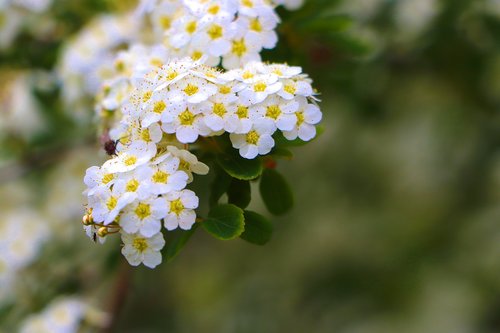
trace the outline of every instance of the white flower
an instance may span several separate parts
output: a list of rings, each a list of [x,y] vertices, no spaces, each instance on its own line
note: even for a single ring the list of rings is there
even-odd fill
[[[173,21],[172,28],[172,34],[169,40],[171,45],[175,48],[181,48],[185,46],[190,42],[193,37],[199,30],[199,24],[198,19],[194,17],[189,15],[185,15]]]
[[[149,187],[146,182],[147,178],[139,171],[147,167],[146,166],[142,166],[130,172],[118,174],[117,180],[113,186],[113,190],[117,193],[124,193],[128,192],[132,193],[136,193],[138,198],[142,199],[147,198],[152,193]]]
[[[194,103],[192,104],[200,103],[207,100],[211,96],[217,93],[217,86],[202,78],[193,76],[188,76],[170,86],[170,90],[168,94],[167,93],[167,98],[173,102],[171,103]]]
[[[281,82],[277,81],[277,77],[273,75],[259,75],[252,78],[252,82],[246,85],[244,89],[238,93],[241,98],[248,99],[251,103],[256,104],[261,102],[265,100],[268,96],[276,93],[281,90],[283,85]]]
[[[261,60],[260,53],[262,41],[257,36],[251,35],[246,35],[240,38],[234,38],[231,42],[231,48],[227,53],[223,55],[222,66],[227,69],[234,69],[239,67],[247,63]]]
[[[198,45],[206,45],[205,49],[208,54],[215,57],[224,55],[224,54],[228,53],[231,47],[231,40],[234,34],[233,30],[229,29],[232,17],[227,19],[221,20],[214,22],[208,22],[204,24],[200,32],[193,39],[193,44]]]
[[[138,232],[145,237],[150,237],[160,231],[161,227],[161,220],[166,216],[167,210],[164,200],[160,198],[154,199],[138,200],[127,206],[123,211],[120,217],[119,224],[126,233],[134,233]]]
[[[212,130],[216,132],[223,130],[229,132],[234,132],[238,126],[239,122],[236,113],[236,105],[229,102],[225,95],[217,94],[208,101],[202,105],[202,109],[205,115],[204,120],[206,125]]]
[[[88,204],[89,208],[92,208],[92,214],[94,221],[101,222],[106,225],[112,223],[124,207],[132,202],[136,199],[137,195],[134,193],[129,192],[125,193],[120,193],[104,188],[100,188],[92,195],[88,199]]]
[[[161,232],[160,232],[150,237],[145,237],[138,233],[132,234],[122,233],[122,240],[124,245],[121,251],[131,266],[137,266],[142,263],[149,268],[154,268],[161,263],[162,259],[160,251],[165,246],[165,241]]]
[[[299,108],[299,103],[293,100],[288,101],[276,96],[271,96],[263,102],[254,107],[255,112],[265,121],[269,123],[273,133],[277,129],[284,131],[287,130],[291,130],[296,122],[296,118],[293,113]]]
[[[108,188],[114,183],[115,179],[115,174],[106,172],[101,168],[96,166],[92,166],[86,170],[86,174],[84,178],[84,183],[88,188],[85,194],[92,195],[98,189],[103,187]]]
[[[162,129],[167,133],[175,133],[177,139],[182,143],[192,143],[196,141],[199,135],[207,136],[210,132],[210,129],[204,124],[202,111],[199,106],[193,105],[188,105],[181,111],[166,112],[162,114]]]
[[[141,179],[144,179],[149,192],[158,195],[167,193],[173,191],[178,191],[184,189],[188,180],[188,176],[186,172],[178,170],[179,168],[180,160],[172,155],[168,153],[155,160],[155,163],[141,168],[137,171],[140,175]]]
[[[165,220],[165,227],[168,230],[173,230],[179,227],[184,230],[190,230],[196,219],[196,214],[194,211],[198,206],[199,200],[193,191],[188,190],[184,190],[179,192],[170,192],[165,196],[169,210]]]
[[[293,129],[288,131],[284,131],[283,134],[288,140],[293,140],[298,137],[304,141],[309,141],[315,137],[316,133],[316,127],[314,126],[320,122],[322,118],[322,114],[318,106],[314,104],[308,104],[305,99],[300,102],[300,106],[299,110],[295,113],[296,119],[296,123]]]
[[[288,100],[292,100],[297,96],[309,97],[313,95],[313,90],[310,83],[304,80],[292,80],[288,79],[283,81],[283,86],[282,90],[278,92],[278,95],[283,98]]]
[[[278,36],[274,30],[279,22],[279,18],[271,7],[262,7],[266,10],[261,10],[261,13],[257,17],[240,16],[234,23],[237,27],[234,28],[238,31],[236,39],[245,37],[248,40],[254,41],[258,45],[259,51],[262,47],[267,49],[271,49],[275,47],[278,40]]]
[[[176,157],[180,159],[179,169],[187,173],[189,178],[188,177],[188,182],[191,182],[193,179],[192,173],[202,175],[206,175],[209,171],[209,167],[205,164],[199,161],[195,155],[186,150],[180,149],[174,146],[168,146],[167,149],[169,153]]]
[[[136,141],[138,142],[133,142],[123,150],[118,153],[118,155],[107,161],[103,164],[102,168],[105,172],[110,173],[125,172],[130,171],[150,161],[152,157],[156,155],[156,148],[141,141]]]
[[[241,156],[248,159],[254,159],[258,155],[264,155],[270,152],[274,145],[274,140],[272,137],[273,129],[268,122],[262,121],[256,121],[250,131],[245,134],[230,134],[230,139],[233,145],[233,147],[238,149]]]

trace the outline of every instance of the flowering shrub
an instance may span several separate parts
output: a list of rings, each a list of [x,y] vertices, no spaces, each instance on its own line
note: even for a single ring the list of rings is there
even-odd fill
[[[274,30],[279,20],[274,10],[276,4],[260,0],[222,1],[143,1],[132,17],[151,23],[153,40],[158,44],[146,45],[138,38],[128,49],[118,52],[113,60],[103,64],[101,88],[97,96],[95,109],[101,124],[105,149],[112,157],[101,166],[88,168],[84,181],[87,186],[88,207],[83,220],[85,231],[93,239],[103,243],[110,234],[120,233],[123,244],[122,253],[131,265],[144,264],[152,269],[162,262],[161,250],[166,246],[162,226],[167,233],[177,229],[185,230],[177,241],[171,241],[166,250],[170,257],[176,254],[191,235],[198,221],[209,233],[221,239],[241,238],[261,245],[271,237],[272,225],[263,216],[245,209],[250,201],[250,181],[260,179],[262,196],[271,213],[283,214],[291,207],[292,199],[287,183],[274,169],[276,157],[290,154],[286,146],[312,140],[316,135],[316,126],[322,118],[310,80],[299,67],[259,62],[262,48],[273,48],[278,40]],[[186,187],[194,180],[193,174],[206,175],[210,171],[217,174],[212,188],[197,194]],[[200,197],[211,198],[209,214],[203,217],[200,213]],[[218,204],[224,192],[228,194],[228,204]]]

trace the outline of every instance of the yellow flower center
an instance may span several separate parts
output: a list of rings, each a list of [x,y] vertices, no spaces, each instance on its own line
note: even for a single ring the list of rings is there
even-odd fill
[[[149,101],[149,99],[150,99],[152,95],[152,91],[148,91],[144,92],[142,97],[142,101],[145,102]]]
[[[184,206],[180,199],[177,199],[171,202],[170,203],[170,212],[176,214],[177,216],[181,214],[185,207]]]
[[[219,117],[223,117],[226,113],[227,111],[224,105],[225,104],[219,103],[215,103],[213,107],[213,113],[219,116]]]
[[[296,87],[294,85],[288,84],[290,85],[285,85],[284,87],[284,91],[290,94],[294,95],[296,92]]]
[[[110,196],[107,201],[106,204],[107,207],[109,211],[113,210],[116,206],[118,201],[116,197],[112,196]]]
[[[158,170],[154,175],[153,173],[152,179],[154,182],[159,183],[167,183],[169,175],[165,172]]]
[[[196,61],[197,60],[199,60],[202,56],[203,55],[201,51],[194,51],[191,56],[192,59]]]
[[[243,6],[250,7],[250,8],[253,7],[253,4],[251,0],[242,0],[241,2]]]
[[[238,41],[237,40],[233,41],[232,46],[232,53],[233,53],[239,57],[241,57],[247,52],[247,48],[243,39],[242,39]]]
[[[151,142],[151,138],[149,129],[142,129],[140,135],[141,133],[141,139],[146,142]]]
[[[237,115],[240,119],[249,117],[248,116],[248,107],[242,105],[238,106],[236,113]]]
[[[189,96],[191,96],[197,93],[199,90],[198,86],[193,85],[189,84],[188,84],[183,91]]]
[[[179,166],[179,170],[188,171],[190,171],[190,165],[187,161],[183,160],[181,160]]]
[[[120,73],[124,72],[126,67],[125,66],[124,62],[120,60],[115,63],[115,67],[116,71]]]
[[[102,183],[104,184],[108,184],[110,182],[114,179],[114,175],[112,174],[105,174],[102,179]]]
[[[229,94],[231,91],[232,90],[231,87],[225,86],[220,86],[219,89],[219,93],[224,94]]]
[[[208,8],[207,12],[213,15],[216,15],[219,11],[220,10],[220,6],[215,4]]]
[[[297,126],[299,126],[305,121],[305,117],[303,112],[298,112],[296,113],[297,121]]]
[[[175,71],[169,71],[167,74],[166,78],[170,81],[174,79],[178,76],[178,73]]]
[[[245,71],[242,76],[244,80],[245,79],[249,79],[254,77],[254,74],[248,71]]]
[[[139,182],[136,180],[134,179],[127,182],[126,187],[126,191],[129,192],[135,192],[137,189],[139,185]]]
[[[178,115],[179,119],[181,125],[188,126],[192,125],[194,123],[195,117],[193,113],[192,113],[187,109]]]
[[[281,110],[279,106],[277,105],[272,105],[267,107],[266,116],[275,120],[281,115]]]
[[[253,130],[246,134],[246,142],[250,144],[255,145],[258,143],[260,136],[255,130]]]
[[[170,29],[172,21],[171,17],[167,16],[162,16],[160,19],[160,24],[163,29],[166,30]]]
[[[153,108],[153,112],[157,113],[161,113],[165,110],[166,106],[166,103],[163,101],[159,101],[155,103]]]
[[[139,252],[143,252],[148,248],[148,244],[145,238],[140,237],[133,239],[133,243],[132,246]]]
[[[254,85],[254,91],[257,92],[264,92],[266,90],[267,86],[265,83],[260,82]]]
[[[154,66],[159,67],[163,66],[163,61],[162,63],[161,59],[157,58],[153,58],[150,60],[150,64]]]
[[[214,24],[210,26],[210,27],[207,31],[207,33],[213,41],[214,40],[220,38],[223,36],[223,30],[221,26],[216,24]]]
[[[136,208],[134,212],[137,216],[138,218],[142,220],[146,218],[151,215],[151,209],[149,204],[141,203],[139,203]]]
[[[250,29],[257,32],[261,32],[262,30],[262,26],[258,18],[255,18],[250,21]]]
[[[127,157],[124,161],[125,165],[130,166],[134,165],[137,161],[137,157],[133,156],[131,156]]]
[[[197,26],[197,22],[196,21],[193,21],[189,22],[186,26],[186,32],[190,34],[193,34],[196,30]]]

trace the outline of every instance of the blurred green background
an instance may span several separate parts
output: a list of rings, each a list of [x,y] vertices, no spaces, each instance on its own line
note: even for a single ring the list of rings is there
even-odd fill
[[[228,332],[423,333],[500,332],[500,1],[491,0],[308,0],[302,9],[292,12],[280,10],[281,19],[279,48],[263,53],[263,59],[303,66],[321,93],[324,133],[311,144],[295,149],[293,161],[280,161],[277,168],[286,175],[295,194],[295,208],[286,216],[273,219],[276,228],[271,242],[262,248],[239,240],[222,242],[198,231],[177,259],[152,271],[144,267],[127,269],[120,264],[105,272],[96,263],[106,251],[116,252],[116,243],[101,247],[87,242],[75,215],[66,221],[76,230],[81,255],[73,265],[62,265],[61,278],[74,282],[51,287],[58,292],[79,291],[97,298],[96,306],[111,308],[118,280],[124,282],[122,307],[113,332]],[[3,139],[2,151],[6,161],[21,160],[23,165],[36,165],[36,169],[20,176],[35,192],[57,187],[66,172],[79,186],[84,170],[96,160],[97,143],[92,140],[95,129],[70,118],[57,100],[58,88],[37,96],[49,106],[43,116],[50,128],[27,140],[11,134]],[[80,1],[59,7],[62,36],[42,43],[28,34],[17,38],[42,45],[27,50],[33,55],[22,61],[14,55],[15,48],[0,54],[1,68],[52,68],[64,37],[76,31],[96,11],[115,10],[113,2]],[[47,175],[60,162],[52,158],[54,151],[70,153],[79,146],[79,171],[61,171],[55,180]],[[265,212],[256,187],[251,209]],[[67,20],[70,12],[82,21]],[[38,52],[48,56],[42,62]],[[41,281],[53,281],[41,274]],[[58,254],[61,262],[69,258]]]

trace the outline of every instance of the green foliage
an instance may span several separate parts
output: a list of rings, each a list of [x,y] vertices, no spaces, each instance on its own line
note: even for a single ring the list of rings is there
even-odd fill
[[[251,191],[250,182],[248,181],[236,179],[232,179],[232,180],[227,192],[228,196],[228,203],[233,204],[243,209],[244,209],[250,204],[251,198]]]
[[[264,245],[271,239],[273,231],[273,226],[271,222],[263,216],[253,211],[246,210],[244,211],[245,225],[245,231],[241,234],[240,238],[244,239],[244,240],[257,245]]]
[[[269,212],[275,215],[282,215],[288,212],[293,207],[293,195],[290,187],[283,176],[274,169],[265,169],[262,175],[260,183],[260,192],[263,200]]]
[[[233,149],[231,149],[217,156],[217,161],[222,168],[231,176],[238,179],[243,180],[251,180],[257,178],[261,174],[263,169],[261,160],[257,158],[251,160],[241,157],[237,151]]]
[[[172,240],[167,239],[167,243],[164,251],[165,251],[164,257],[166,262],[172,261],[179,253],[184,247],[195,231],[198,228],[199,224],[195,223],[190,230],[177,230],[172,234],[176,234]]]
[[[239,236],[243,233],[245,224],[244,219],[243,210],[236,206],[231,204],[222,204],[212,208],[209,213],[207,218],[202,223],[203,228],[212,235],[217,238],[223,240],[228,240],[233,239]]]

